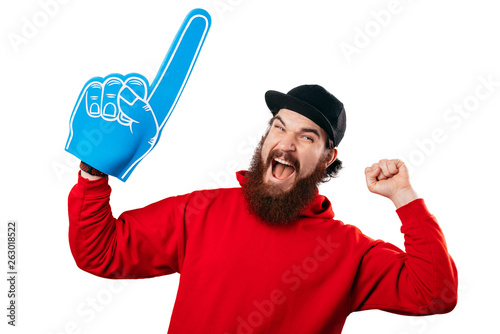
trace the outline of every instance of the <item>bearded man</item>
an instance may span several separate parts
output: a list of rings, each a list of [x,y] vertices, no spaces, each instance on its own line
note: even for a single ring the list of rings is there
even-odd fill
[[[389,243],[369,238],[357,228],[335,219],[330,201],[318,193],[318,184],[334,177],[341,168],[337,148],[345,133],[346,117],[343,104],[320,85],[302,85],[285,94],[269,90],[264,97],[273,115],[268,130],[255,151],[249,171],[236,173],[241,186],[237,188],[194,191],[189,194],[168,198],[143,208],[125,212],[117,219],[113,217],[109,203],[110,189],[106,176],[83,163],[79,177],[69,196],[69,236],[72,253],[78,266],[89,273],[106,278],[145,278],[180,272],[180,281],[168,333],[187,333],[341,333],[345,320],[350,313],[361,310],[378,309],[405,315],[423,315],[449,312],[455,307],[457,299],[457,269],[448,252],[443,234],[436,221],[411,186],[405,164],[398,160],[382,160],[365,169],[368,189],[393,201],[402,224],[401,230],[405,238],[405,252]]]

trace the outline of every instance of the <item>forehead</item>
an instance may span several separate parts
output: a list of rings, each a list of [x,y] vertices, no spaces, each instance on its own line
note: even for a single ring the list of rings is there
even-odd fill
[[[315,130],[319,133],[321,138],[326,139],[327,136],[325,131],[318,125],[314,122],[308,118],[294,111],[287,109],[280,109],[278,113],[276,114],[275,118],[279,116],[279,118],[283,120],[287,128],[292,129],[296,131],[305,130]]]

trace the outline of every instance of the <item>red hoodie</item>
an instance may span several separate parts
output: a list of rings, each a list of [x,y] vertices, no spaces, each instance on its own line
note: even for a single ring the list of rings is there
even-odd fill
[[[71,249],[76,262],[81,269],[98,276],[110,278],[144,278],[180,272],[180,282],[168,333],[219,333],[223,334],[278,333],[340,333],[347,317],[351,312],[370,309],[379,309],[399,314],[416,315],[450,312],[455,306],[457,297],[457,273],[455,265],[447,250],[444,236],[435,219],[428,211],[422,199],[418,199],[398,209],[404,235],[406,252],[389,243],[367,237],[357,228],[335,219],[329,200],[318,194],[296,224],[286,227],[269,227],[247,211],[241,188],[205,190],[165,199],[140,209],[124,212],[117,220],[113,217],[109,203],[111,190],[106,179],[90,181],[80,176],[69,196],[69,237]],[[244,179],[244,173],[237,173],[240,184]]]

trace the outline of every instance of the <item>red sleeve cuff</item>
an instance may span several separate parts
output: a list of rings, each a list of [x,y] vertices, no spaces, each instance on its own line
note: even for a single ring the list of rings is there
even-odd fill
[[[423,199],[419,198],[397,209],[396,212],[400,219],[403,224],[413,221],[422,221],[433,216],[428,210]]]
[[[87,197],[96,197],[109,196],[111,189],[108,183],[108,177],[103,177],[96,180],[90,180],[85,178],[81,176],[81,170],[78,173],[78,182],[75,188],[77,188],[79,194],[83,197],[84,194]]]

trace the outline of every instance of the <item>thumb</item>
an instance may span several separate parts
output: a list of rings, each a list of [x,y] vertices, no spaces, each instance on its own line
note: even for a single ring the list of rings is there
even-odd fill
[[[365,170],[365,175],[368,177],[376,179],[376,178],[380,172],[380,167],[377,165],[375,164],[370,167],[366,167]]]
[[[378,166],[374,166],[376,167],[369,167],[365,168],[365,172],[366,182],[369,189],[370,190],[372,189],[377,182],[377,175],[378,175],[380,171],[380,167]]]
[[[128,77],[121,88],[118,93],[118,97],[122,106],[125,102],[126,105],[132,106],[139,100],[144,101],[147,93],[147,85],[145,79],[137,76],[137,74],[133,74],[133,76]]]
[[[133,123],[142,123],[141,126],[153,126],[156,132],[158,125],[153,111],[145,99],[147,92],[147,86],[145,78],[136,74],[133,74],[125,81],[123,86],[118,93],[119,97],[119,107],[121,112],[120,119],[124,121],[125,125],[130,125]]]

